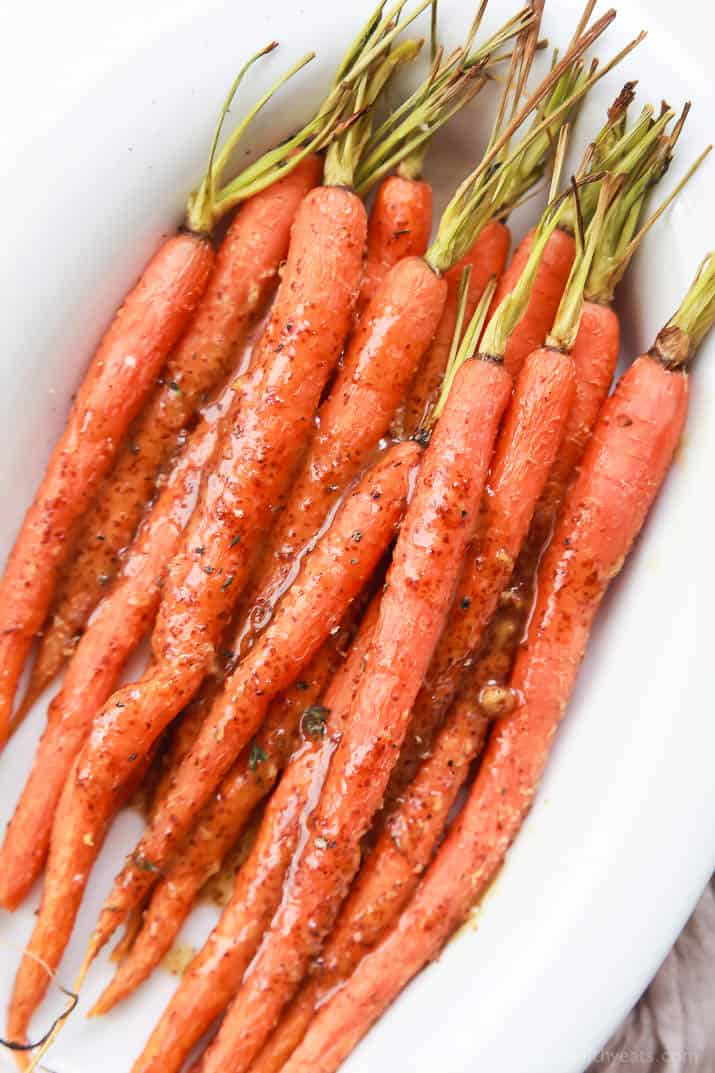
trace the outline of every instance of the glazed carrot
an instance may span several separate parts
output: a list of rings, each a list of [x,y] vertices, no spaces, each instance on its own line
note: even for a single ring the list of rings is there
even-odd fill
[[[324,171],[329,185],[312,190],[301,203],[292,230],[289,252],[278,293],[258,346],[256,365],[261,370],[260,383],[248,385],[245,409],[224,438],[214,464],[203,483],[200,501],[168,571],[152,639],[152,661],[140,680],[114,693],[97,717],[62,796],[65,803],[54,825],[44,895],[30,949],[41,957],[45,948],[54,960],[69,937],[89,873],[114,811],[117,792],[137,759],[145,754],[170,722],[193,697],[214,660],[216,646],[252,564],[255,548],[269,524],[273,506],[288,484],[325,383],[338,358],[349,329],[361,271],[367,218],[361,200],[345,186],[370,130],[369,113],[363,113],[330,147]],[[418,46],[408,41],[383,58],[394,38],[420,9],[398,24],[392,13],[374,15],[338,73],[341,87],[350,79],[358,86],[351,106],[372,104],[398,64],[414,56]],[[13,1023],[22,1025],[44,993],[48,979],[36,973],[37,963],[25,956],[16,979]],[[367,545],[348,576],[356,580],[370,553]],[[230,765],[230,760],[206,791],[202,805]],[[255,722],[263,716],[270,695],[256,707]],[[276,692],[291,683],[275,673]],[[387,497],[380,519],[395,498]],[[347,585],[346,603],[356,595]],[[245,743],[240,740],[231,761]]]
[[[186,230],[166,241],[155,255],[137,285],[127,297],[94,356],[72,408],[67,425],[54,450],[40,488],[27,514],[0,583],[0,608],[4,624],[0,647],[0,745],[7,736],[17,681],[34,636],[47,614],[60,568],[69,551],[73,527],[88,508],[103,476],[109,471],[125,433],[148,396],[166,358],[183,333],[205,289],[213,264],[213,254],[207,235],[216,220],[234,205],[274,181],[278,167],[294,168],[310,149],[299,150],[287,162],[280,154],[293,150],[314,133],[316,122],[302,129],[298,143],[286,143],[278,155],[267,154],[224,187],[220,186],[229,155],[252,118],[272,94],[272,89],[247,116],[220,154],[216,155],[217,130],[206,176],[198,191],[190,197],[187,209]],[[324,144],[342,115],[342,105],[333,100],[309,146]],[[238,75],[223,114],[251,63],[275,47],[273,43],[250,60]],[[307,62],[311,55],[300,61],[287,78]]]
[[[129,857],[108,898],[93,936],[92,949],[96,952],[156,880],[156,869],[163,867],[189,829],[198,809],[207,801],[259,725],[272,698],[296,678],[363,587],[388,544],[401,515],[413,470],[421,453],[417,444],[406,442],[387,451],[344,502],[322,539],[304,560],[300,574],[277,607],[274,619],[228,681],[224,690],[207,717],[194,746],[177,773],[173,787],[133,854]]]
[[[688,399],[687,363],[715,317],[715,258],[711,255],[679,310],[659,336],[651,353],[635,360],[604,407],[539,573],[538,595],[525,646],[519,654],[511,682],[521,699],[516,712],[497,721],[468,802],[397,927],[361,964],[345,987],[318,1015],[303,1042],[284,1067],[285,1073],[332,1073],[409,979],[435,955],[495,874],[529,810],[584,654],[593,619],[611,579],[618,573],[666,475],[685,422]]]
[[[67,550],[72,527],[86,509],[101,479],[110,467],[123,434],[144,401],[170,349],[182,333],[206,286],[213,256],[206,238],[182,233],[166,242],[148,265],[135,289],[128,295],[97,350],[75,400],[65,428],[53,452],[40,487],[26,515],[0,583],[0,611],[4,623],[0,643],[0,745],[7,734],[17,682],[34,635],[41,626],[50,602],[57,574]]]
[[[471,341],[482,325],[472,325],[458,358],[461,362],[429,444],[394,552],[365,669],[316,808],[310,819],[310,836],[291,869],[291,878],[270,928],[215,1039],[206,1052],[201,1070],[248,1069],[301,979],[311,956],[317,953],[360,862],[360,841],[379,805],[405,729],[407,716],[442,628],[465,548],[474,526],[494,440],[510,391],[510,379],[497,360],[466,361]]]
[[[240,589],[254,542],[267,524],[272,500],[282,490],[300,446],[300,431],[308,424],[324,382],[339,353],[348,326],[361,262],[365,222],[363,204],[344,190],[324,188],[310,193],[297,213],[284,279],[258,348],[277,354],[246,408],[246,416],[235,424],[224,443],[221,458],[207,482],[180,551],[170,568],[153,637],[154,660],[141,680],[115,694],[96,718],[93,731],[80,754],[78,775],[67,783],[62,820],[55,824],[43,904],[35,932],[36,949],[41,950],[51,932],[56,950],[58,936],[68,936],[82,892],[76,876],[87,876],[112,810],[116,787],[128,776],[135,756],[143,753],[194,694],[211,662],[220,633],[221,616],[231,612],[231,584]],[[17,991],[24,992],[23,975],[45,986],[47,977],[38,978],[28,958],[24,960]],[[73,807],[96,846],[83,846],[76,823],[69,820]],[[73,867],[75,858],[89,862],[85,869]],[[32,1001],[23,997],[22,1008],[26,1010]]]
[[[166,363],[161,380],[129,432],[111,473],[106,476],[92,508],[84,519],[70,560],[56,592],[51,618],[43,633],[24,703],[29,708],[58,671],[85,626],[88,617],[120,565],[120,552],[130,543],[146,505],[154,495],[157,476],[165,462],[175,454],[188,423],[209,394],[228,375],[237,348],[274,290],[278,269],[287,252],[291,224],[303,196],[320,181],[322,162],[315,154],[304,159],[292,172],[246,202],[231,224],[217,254],[215,265],[189,328]]]
[[[429,183],[397,174],[387,178],[380,184],[369,216],[366,260],[357,308],[359,316],[372,298],[390,268],[406,257],[420,256],[426,251],[432,226],[432,190]]]
[[[356,177],[357,189],[363,194],[398,161],[407,144],[410,152],[399,163],[397,174],[388,176],[380,184],[369,219],[366,263],[358,305],[360,316],[390,269],[405,257],[424,255],[427,248],[431,229],[432,193],[430,185],[421,179],[425,157],[432,135],[477,95],[486,81],[486,67],[502,44],[525,30],[534,19],[534,9],[526,7],[510,20],[480,47],[471,51],[484,14],[486,2],[482,0],[463,46],[444,60],[442,50],[438,50],[426,80],[410,97],[394,110],[372,138]]]
[[[63,686],[48,708],[48,725],[39,743],[31,771],[5,835],[0,857],[0,904],[10,910],[17,906],[30,889],[45,862],[55,810],[73,763],[88,734],[93,717],[115,687],[127,659],[150,628],[162,593],[159,583],[197,501],[202,468],[211,460],[223,429],[236,417],[242,393],[230,384],[216,407],[211,408],[188,442],[159,499],[147,517],[111,591],[98,606],[71,662]]]
[[[297,682],[272,703],[261,729],[224,778],[214,798],[202,811],[188,839],[153,891],[131,950],[123,960],[114,978],[89,1012],[93,1016],[105,1013],[134,990],[149,974],[171,947],[201,888],[220,868],[226,856],[245,827],[257,803],[269,794],[297,744],[302,729],[304,737],[323,736],[327,709],[318,703],[329,681],[336,672],[341,660],[340,649],[349,639],[349,630],[343,629],[325,643]]]
[[[330,938],[301,990],[288,1008],[263,1049],[250,1066],[251,1073],[277,1073],[300,1042],[315,1012],[334,989],[347,979],[365,955],[383,936],[408,902],[431,858],[456,796],[484,742],[489,720],[478,700],[479,691],[466,690],[454,703],[428,757],[408,790],[400,807],[389,818],[347,897]]]
[[[576,220],[572,209],[552,237],[543,257],[527,311],[510,339],[505,357],[507,368],[515,376],[528,354],[543,343],[553,323],[576,253],[574,234]],[[610,110],[608,122],[596,139],[595,148],[604,147],[603,151],[589,154],[586,174],[593,174],[597,171],[609,171],[615,174],[628,174],[657,138],[668,119],[664,115],[659,121],[658,129],[650,128],[651,109],[647,109],[639,124],[629,134],[624,134],[625,113],[633,95],[633,84],[628,82]],[[493,303],[493,310],[515,285],[528,258],[534,235],[531,230],[517,248],[507,269],[501,277]],[[582,214],[585,222],[589,223],[598,195],[598,183],[592,183],[585,187],[582,202]],[[636,154],[632,152],[634,138],[638,146]],[[641,137],[644,125],[648,136]]]
[[[286,871],[300,836],[304,813],[317,796],[363,668],[379,606],[376,596],[365,615],[347,658],[326,693],[324,704],[328,711],[326,737],[313,739],[294,756],[269,804],[253,852],[237,876],[234,892],[220,919],[203,948],[191,964],[131,1073],[178,1073],[192,1048],[233,996],[279,901]]]

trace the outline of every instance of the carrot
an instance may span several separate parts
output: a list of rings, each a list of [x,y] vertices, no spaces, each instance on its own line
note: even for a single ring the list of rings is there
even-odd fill
[[[129,293],[95,354],[71,410],[66,427],[54,449],[41,484],[22,525],[0,583],[0,609],[4,626],[0,638],[0,745],[6,739],[17,682],[34,635],[42,625],[73,526],[88,507],[94,491],[112,463],[118,442],[141,406],[170,349],[182,333],[205,288],[214,255],[205,237],[181,233],[166,242],[153,258],[134,290]]]
[[[318,156],[308,156],[292,172],[246,202],[231,224],[217,254],[215,265],[189,328],[168,360],[159,383],[127,435],[111,473],[107,475],[90,511],[83,520],[73,553],[58,586],[50,620],[44,631],[23,704],[29,708],[54,677],[85,626],[88,617],[120,565],[120,552],[130,543],[146,505],[154,493],[157,476],[165,462],[175,454],[191,418],[217,384],[228,375],[237,347],[273,292],[279,266],[286,255],[291,225],[301,199],[319,182],[323,164]]]
[[[302,728],[304,736],[322,736],[326,708],[318,703],[329,680],[338,669],[340,647],[349,637],[349,632],[343,628],[324,644],[300,679],[272,704],[262,728],[223,780],[214,798],[202,811],[194,828],[176,858],[159,881],[146,908],[143,921],[129,954],[122,962],[114,978],[91,1009],[90,1017],[106,1013],[140,984],[168,951],[202,887],[220,868],[226,856],[245,827],[257,803],[269,794],[296,745]]]
[[[80,754],[77,776],[69,780],[63,797],[67,804],[56,824],[47,875],[46,892],[35,932],[38,950],[48,934],[68,936],[82,892],[76,876],[86,877],[112,810],[117,788],[129,773],[135,756],[143,753],[195,692],[211,662],[222,619],[232,606],[231,584],[240,589],[254,542],[268,521],[272,499],[280,493],[300,444],[299,432],[307,424],[347,330],[360,267],[364,237],[364,210],[361,203],[345,190],[325,188],[310,193],[299,209],[282,284],[259,348],[266,353],[278,347],[277,355],[248,405],[246,414],[229,433],[219,463],[207,481],[180,551],[169,570],[153,638],[154,660],[140,681],[115,693],[95,720],[93,731]],[[84,817],[84,830],[96,845],[83,848],[72,813]],[[74,866],[84,859],[90,862],[83,868]]]
[[[336,675],[323,701],[328,710],[326,738],[311,739],[293,758],[270,801],[253,852],[238,874],[233,894],[220,919],[203,948],[192,962],[131,1073],[178,1073],[192,1048],[227,1004],[236,990],[280,899],[286,871],[301,834],[304,814],[318,794],[363,668],[379,605],[377,596],[364,617],[347,659]]]
[[[303,563],[301,574],[279,604],[273,621],[230,678],[203,725],[196,742],[176,775],[173,787],[119,877],[107,899],[90,945],[95,953],[156,879],[156,870],[162,868],[189,829],[198,809],[202,807],[257,729],[272,698],[295,679],[358,594],[383,553],[401,515],[413,469],[421,453],[418,444],[404,442],[385,453],[345,501],[329,529]]]
[[[231,384],[191,436],[157,503],[147,517],[112,589],[98,606],[71,662],[62,688],[49,706],[47,727],[39,743],[31,771],[6,832],[0,856],[0,905],[13,910],[25,897],[44,865],[57,804],[75,759],[86,738],[94,715],[114,689],[127,659],[151,625],[161,596],[160,581],[196,503],[202,467],[211,459],[223,428],[236,416],[242,393]]]
[[[369,303],[390,268],[406,257],[420,256],[426,251],[432,224],[432,190],[429,183],[397,174],[388,177],[380,185],[369,217],[366,260],[357,308],[359,316]]]
[[[497,721],[469,799],[405,913],[389,936],[364,959],[343,989],[321,1010],[297,1051],[283,1068],[285,1073],[332,1073],[415,972],[435,956],[494,875],[529,810],[586,648],[593,619],[611,579],[617,574],[666,475],[685,422],[688,399],[687,362],[715,317],[715,257],[711,254],[676,315],[660,334],[651,353],[638,358],[620,381],[613,396],[605,404],[539,573],[538,596],[525,647],[519,653],[511,684],[521,698],[517,711]]]
[[[544,254],[526,313],[510,338],[505,358],[507,368],[515,376],[528,354],[543,343],[552,325],[572,267],[576,252],[574,237],[577,222],[573,208],[564,217],[561,225],[554,233]],[[646,109],[643,117],[633,130],[625,134],[623,125],[627,108],[633,97],[633,83],[627,83],[609,113],[609,120],[597,138],[582,174],[592,176],[598,171],[626,174],[633,170],[640,157],[645,154],[668,120],[662,115],[656,130],[650,127],[651,109]],[[517,282],[528,258],[533,240],[533,230],[521,242],[500,281],[493,302],[493,310]],[[584,187],[581,203],[582,216],[586,224],[590,221],[598,195],[598,182]],[[642,137],[644,126],[648,137]],[[638,149],[633,152],[634,140]]]
[[[442,831],[455,798],[483,744],[489,720],[472,691],[465,691],[454,703],[428,757],[408,790],[400,807],[389,818],[345,902],[330,938],[301,990],[288,1008],[263,1049],[250,1067],[252,1073],[278,1073],[300,1042],[313,1016],[334,989],[347,979],[365,955],[383,936],[408,902],[432,856],[437,839]]]
[[[309,149],[298,151],[287,161],[268,153],[222,189],[220,185],[229,155],[252,118],[281,84],[311,58],[307,56],[256,105],[217,157],[215,153],[221,122],[216,132],[206,175],[198,191],[189,198],[185,230],[164,243],[145,270],[138,284],[128,295],[96,351],[34,501],[26,515],[0,584],[0,610],[4,622],[0,645],[0,746],[7,737],[18,679],[35,633],[40,629],[48,611],[60,568],[68,555],[72,530],[89,506],[102,478],[112,465],[124,435],[149,394],[162,365],[188,325],[191,316],[204,293],[213,264],[213,253],[207,237],[215,221],[234,205],[274,181],[278,167],[295,168]],[[308,145],[323,144],[340,117],[342,105],[332,102],[332,112],[321,118],[318,132]],[[238,75],[223,111],[222,120],[245,73],[258,58],[275,48],[273,43],[253,57]],[[314,131],[315,123],[302,129],[298,146]],[[280,152],[293,150],[297,146],[287,142]]]
[[[246,1069],[265,1041],[283,1007],[299,983],[313,954],[317,953],[359,863],[360,842],[379,804],[406,725],[406,718],[442,628],[460,564],[475,521],[494,439],[510,392],[510,379],[497,361],[465,361],[476,326],[472,325],[458,360],[462,360],[429,444],[395,549],[366,666],[310,826],[310,836],[291,869],[290,881],[270,928],[215,1039],[206,1052],[201,1070]]]
[[[356,181],[360,193],[367,193],[371,186],[394,165],[407,144],[410,152],[400,161],[397,173],[386,178],[380,184],[369,219],[366,261],[357,313],[362,314],[389,270],[403,258],[423,255],[427,248],[431,229],[432,193],[430,185],[421,179],[425,156],[433,134],[470,101],[487,81],[486,68],[501,45],[522,32],[534,21],[534,11],[527,7],[512,18],[481,46],[471,51],[487,4],[482,0],[464,44],[445,60],[441,48],[437,52],[426,81],[393,112],[375,134],[366,150],[364,162],[358,167]],[[447,341],[447,350],[451,339],[451,332]]]

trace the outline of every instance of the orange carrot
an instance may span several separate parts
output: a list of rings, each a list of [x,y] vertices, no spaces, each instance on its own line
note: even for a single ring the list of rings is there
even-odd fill
[[[280,906],[218,1034],[204,1056],[202,1070],[247,1069],[259,1051],[328,931],[359,864],[361,839],[378,807],[406,728],[407,717],[441,631],[464,552],[474,526],[497,430],[510,393],[510,379],[498,360],[465,360],[478,324],[471,327],[458,359],[462,361],[429,444],[395,549],[365,670],[316,808],[310,819],[310,836],[296,859]]]
[[[444,276],[448,286],[446,303],[433,340],[417,370],[400,415],[400,432],[410,436],[423,424],[436,400],[442,382],[456,323],[459,286],[464,268],[471,267],[466,314],[470,320],[490,278],[500,278],[506,261],[511,239],[508,227],[500,221],[494,220],[488,222],[480,232],[469,250]]]
[[[367,952],[380,940],[408,902],[432,856],[436,842],[444,827],[455,798],[484,742],[488,720],[474,692],[466,691],[454,703],[432,749],[398,809],[389,818],[345,902],[330,938],[301,990],[288,1008],[263,1049],[250,1066],[251,1073],[277,1073],[300,1042],[313,1016],[332,991],[348,978]]]
[[[70,665],[62,688],[49,707],[47,727],[39,743],[31,771],[5,835],[0,857],[0,905],[14,909],[28,892],[44,865],[57,804],[76,756],[84,742],[94,716],[115,687],[127,659],[150,627],[160,600],[160,581],[196,503],[202,469],[211,459],[224,427],[236,417],[242,393],[230,384],[217,405],[210,410],[189,440],[161,495],[145,521],[115,583],[96,610]]]
[[[90,1011],[91,1016],[105,1013],[134,990],[149,974],[171,947],[201,888],[220,868],[226,856],[245,827],[257,803],[269,794],[295,747],[302,728],[304,736],[323,736],[327,709],[318,703],[329,680],[338,669],[340,647],[349,639],[349,631],[343,628],[325,643],[299,680],[271,705],[264,724],[251,745],[247,747],[223,780],[214,798],[202,811],[188,839],[157,885],[146,908],[141,927],[114,978]]]
[[[176,775],[173,787],[132,855],[128,859],[107,900],[92,939],[91,950],[97,951],[157,879],[156,871],[167,863],[180,840],[186,835],[198,810],[204,805],[258,727],[272,698],[296,678],[367,581],[389,542],[403,509],[411,476],[421,452],[418,444],[404,442],[385,453],[343,504],[329,529],[304,561],[301,573],[279,604],[273,621],[226,683],[225,689],[205,720],[195,744]]]
[[[53,833],[43,900],[30,948],[40,954],[51,945],[51,958],[57,957],[70,933],[86,879],[114,810],[117,792],[133,765],[195,693],[212,662],[221,627],[245,578],[253,545],[268,522],[273,499],[283,490],[301,445],[300,433],[310,420],[325,381],[338,356],[349,325],[364,247],[365,213],[361,202],[346,190],[320,187],[303,200],[295,219],[289,255],[278,296],[259,345],[258,367],[265,369],[259,385],[249,385],[247,404],[222,444],[220,460],[208,478],[179,552],[170,567],[152,640],[154,658],[140,682],[124,687],[105,703],[79,756],[76,773],[67,783]],[[14,1024],[21,1024],[45,991],[47,977],[29,957],[20,964],[15,995],[20,1016],[13,1015]]]
[[[347,984],[322,1008],[301,1044],[283,1068],[285,1073],[332,1073],[410,978],[435,956],[495,874],[529,810],[584,654],[593,619],[611,579],[617,574],[666,475],[685,422],[689,386],[684,367],[715,316],[715,256],[711,256],[676,315],[659,336],[652,351],[634,362],[604,407],[539,573],[538,595],[525,646],[520,652],[511,682],[521,701],[515,713],[498,720],[467,803],[395,930],[362,961]]]
[[[317,797],[363,668],[379,606],[376,596],[364,617],[347,659],[328,689],[324,701],[327,712],[327,737],[313,739],[294,756],[269,804],[253,851],[237,876],[234,892],[220,919],[203,948],[192,962],[142,1053],[134,1065],[132,1073],[178,1073],[192,1048],[227,1004],[236,990],[280,899],[286,872],[304,824],[304,813]]]
[[[53,452],[40,487],[26,515],[0,582],[0,614],[4,623],[0,640],[0,746],[7,735],[17,682],[34,635],[42,626],[74,524],[86,511],[103,475],[108,471],[125,430],[140,409],[169,351],[182,333],[206,286],[213,258],[211,247],[205,237],[182,233],[165,242],[145,270],[137,286],[128,295],[95,354],[75,400],[65,428]]]
[[[321,527],[347,484],[363,467],[389,427],[389,423],[422,354],[429,344],[444,305],[446,285],[422,258],[406,257],[389,270],[355,329],[333,387],[319,411],[316,431],[287,503],[269,537],[260,570],[245,602],[250,609],[246,629],[256,622],[265,625],[275,603],[299,568],[301,553]]]
[[[266,154],[223,188],[221,184],[228,158],[249,123],[274,91],[313,56],[304,57],[249,113],[218,155],[216,147],[223,120],[242,78],[253,63],[275,47],[274,42],[255,55],[241,70],[224,107],[212,147],[207,172],[199,189],[188,200],[185,231],[166,241],[146,268],[137,286],[130,292],[97,350],[72,408],[67,425],[51,456],[42,484],[26,516],[0,583],[0,612],[4,621],[0,642],[0,747],[7,736],[18,679],[34,636],[48,613],[60,567],[69,552],[71,531],[91,503],[100,482],[113,463],[125,433],[145,401],[166,358],[183,333],[205,289],[213,264],[213,253],[207,237],[217,219],[247,197],[271,184],[279,171],[295,168],[315,145],[325,144],[341,117],[345,99],[329,98],[325,114],[303,129],[277,152]],[[306,140],[307,147],[294,152]]]
[[[318,156],[310,155],[290,173],[245,203],[232,223],[220,247],[208,285],[189,328],[168,360],[159,384],[129,432],[112,471],[105,479],[92,508],[84,519],[71,559],[58,586],[50,623],[45,627],[24,703],[30,706],[54,677],[85,626],[88,617],[120,565],[120,552],[130,543],[147,502],[153,497],[157,476],[162,466],[177,450],[187,424],[212,390],[228,375],[236,349],[273,291],[278,269],[287,252],[291,224],[302,197],[319,182],[323,164]]]
[[[358,304],[358,314],[361,315],[390,269],[405,257],[420,256],[426,251],[432,224],[432,187],[422,180],[407,178],[398,174],[389,177],[381,183],[369,216],[366,259]]]

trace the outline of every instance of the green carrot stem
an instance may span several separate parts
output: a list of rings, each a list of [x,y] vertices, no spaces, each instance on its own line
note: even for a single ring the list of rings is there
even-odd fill
[[[691,286],[677,311],[658,335],[651,352],[652,356],[670,368],[679,368],[685,365],[691,360],[703,339],[715,321],[715,252],[711,252],[704,259]]]
[[[547,338],[546,345],[567,353],[572,350],[578,333],[584,302],[584,291],[594,257],[600,241],[604,223],[610,204],[617,195],[618,188],[623,186],[623,181],[619,177],[607,176],[601,184],[596,210],[587,230],[583,247],[578,252],[571,269],[564,293],[559,305],[551,332]],[[579,197],[577,189],[573,197]]]
[[[551,203],[544,212],[535,233],[528,260],[514,289],[504,297],[490,319],[481,342],[480,352],[492,358],[502,358],[505,352],[509,337],[523,316],[527,308],[533,285],[546,244],[559,223],[567,200],[571,196],[569,192],[555,203]]]

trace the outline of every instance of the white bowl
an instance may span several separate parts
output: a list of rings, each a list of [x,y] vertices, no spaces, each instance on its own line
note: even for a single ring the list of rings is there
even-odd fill
[[[634,554],[601,612],[578,687],[535,808],[474,926],[463,929],[437,963],[413,983],[345,1066],[353,1073],[498,1070],[502,1073],[580,1073],[646,985],[689,914],[715,863],[715,723],[710,682],[715,584],[707,552],[715,535],[712,466],[715,455],[715,344],[704,345],[693,376],[692,406],[686,440]],[[5,146],[0,191],[3,214],[3,348],[0,357],[0,422],[4,432],[0,465],[1,553],[9,549],[95,340],[163,233],[177,225],[185,196],[202,169],[215,112],[239,62],[273,36],[284,46],[248,80],[245,101],[311,46],[321,58],[297,79],[259,126],[251,147],[265,147],[317,103],[328,74],[373,0],[358,0],[337,9],[329,0],[272,0],[254,7],[221,0],[125,0],[115,7],[72,0],[67,4],[8,5],[2,16],[4,52],[0,81]],[[575,138],[582,144],[599,124],[606,103],[626,77],[639,77],[641,101],[693,97],[695,106],[665,191],[713,133],[708,49],[714,19],[696,0],[631,2],[597,50],[605,58],[644,25],[650,38],[588,101]],[[647,347],[685,289],[700,258],[714,241],[711,165],[706,165],[646,243],[620,294],[628,356]],[[54,1073],[125,1073],[176,984],[162,970],[127,1003],[99,1023],[81,1016],[112,972],[106,958],[92,970],[82,1000],[47,1062]],[[492,111],[486,96],[438,138],[426,167],[442,202],[483,146]],[[91,925],[119,862],[140,831],[140,818],[127,812],[116,824],[99,859],[60,978],[72,981]],[[26,774],[45,713],[42,702],[1,758],[0,817],[8,819]],[[0,1006],[7,1001],[19,951],[31,928],[39,890],[25,908],[0,920]],[[544,28],[554,43],[565,44],[577,14],[569,0],[548,0]],[[473,7],[462,0],[441,0],[441,20],[449,44],[457,41]],[[215,911],[202,905],[181,938],[198,944],[215,919]],[[494,27],[515,5],[492,0],[487,24]],[[0,1068],[14,1068],[10,1055],[0,1053]]]

